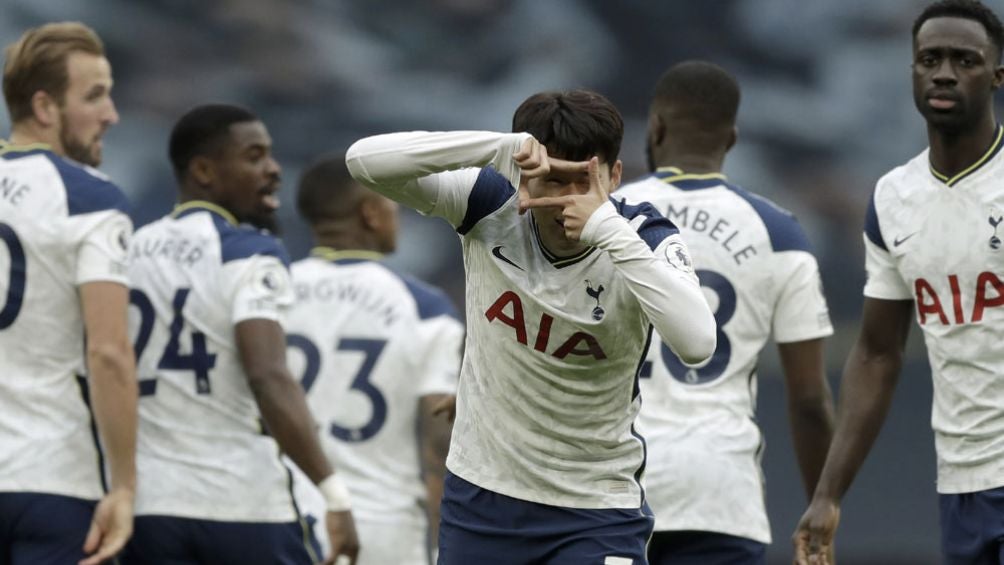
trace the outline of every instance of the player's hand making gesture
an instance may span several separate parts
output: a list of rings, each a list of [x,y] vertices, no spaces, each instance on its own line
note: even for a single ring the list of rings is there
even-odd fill
[[[833,541],[836,529],[839,522],[839,506],[829,501],[822,501],[814,499],[802,517],[793,538],[795,549],[794,565],[835,565]]]
[[[575,162],[549,158],[549,174],[567,175],[571,177],[584,174],[588,174],[588,188],[583,192],[573,192],[557,196],[543,196],[520,201],[520,211],[536,208],[560,208],[558,219],[564,228],[565,235],[569,240],[578,241],[581,237],[582,231],[591,215],[601,206],[608,201],[609,194],[600,179],[598,158],[594,156],[589,161]]]

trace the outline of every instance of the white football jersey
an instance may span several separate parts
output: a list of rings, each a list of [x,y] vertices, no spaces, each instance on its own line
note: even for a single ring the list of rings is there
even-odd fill
[[[0,143],[0,491],[42,492],[96,500],[103,495],[102,459],[87,399],[83,319],[77,287],[87,282],[108,281],[127,285],[127,246],[133,228],[126,212],[128,205],[122,192],[99,172],[56,155],[43,145],[20,147]]]
[[[892,300],[914,300],[932,368],[934,394],[932,416],[938,462],[938,493],[966,493],[1004,486],[1004,307],[1004,225],[1004,153],[1000,152],[1004,130],[999,126],[994,143],[980,160],[951,179],[932,169],[927,150],[879,179],[866,219],[864,236],[868,277],[864,292],[867,297]]]
[[[410,133],[367,138],[350,147],[347,162],[355,177],[375,187],[381,178],[405,178],[405,171],[449,171],[425,176],[399,187],[381,186],[384,193],[427,213],[446,218],[461,233],[466,272],[467,336],[454,426],[447,466],[454,474],[485,489],[531,502],[574,508],[639,508],[643,499],[640,479],[645,463],[645,442],[633,427],[640,402],[636,378],[654,325],[676,344],[690,345],[685,336],[709,331],[712,323],[677,228],[650,207],[608,203],[596,210],[583,232],[583,241],[603,241],[573,257],[554,257],[540,242],[532,214],[519,215],[516,191],[519,173],[511,158],[528,134],[496,134],[484,132]]]
[[[292,264],[292,273],[297,300],[288,322],[289,367],[302,381],[326,453],[351,492],[355,520],[425,525],[426,488],[422,479],[417,429],[421,396],[456,393],[464,328],[445,293],[405,275],[400,275],[381,264],[377,253],[316,248],[311,257]]]
[[[675,168],[662,168],[654,174],[622,187],[612,197],[630,202],[649,202],[678,226],[693,255],[694,266],[718,321],[717,351],[708,364],[695,370],[685,367],[671,350],[655,342],[651,348],[640,379],[643,402],[638,427],[649,443],[649,462],[645,477],[646,497],[656,517],[656,530],[691,530],[719,532],[769,543],[771,539],[765,505],[760,460],[764,440],[755,418],[758,355],[770,337],[780,344],[824,337],[832,333],[816,261],[797,219],[768,200],[732,184],[721,174],[692,175]]]
[[[136,503],[136,515],[164,515],[224,521],[259,522],[288,522],[296,519],[288,470],[281,462],[278,444],[264,430],[260,413],[241,364],[235,342],[234,325],[248,319],[266,319],[280,322],[294,299],[286,252],[277,238],[247,226],[238,226],[230,213],[210,203],[194,201],[177,207],[172,214],[137,230],[130,251],[130,278],[133,285],[130,325],[135,342],[140,393],[137,459],[139,482]]]

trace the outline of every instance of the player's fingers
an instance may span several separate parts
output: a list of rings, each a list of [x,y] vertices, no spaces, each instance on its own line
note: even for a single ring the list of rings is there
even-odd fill
[[[588,162],[588,168],[590,185],[589,187],[590,191],[595,193],[606,199],[609,195],[605,187],[602,183],[600,178],[598,157],[594,156]]]
[[[83,548],[84,552],[89,554],[98,549],[102,536],[102,532],[97,520],[92,520],[90,527],[86,536]]]
[[[537,153],[535,146],[539,144],[532,136],[524,141],[519,150],[513,154],[513,159],[518,164],[526,160],[531,157],[536,157]]]
[[[552,172],[563,173],[580,173],[588,171],[589,161],[571,161],[553,158],[549,158],[550,169]]]
[[[563,208],[567,206],[569,202],[567,197],[540,197],[536,198],[529,198],[520,205],[525,209],[540,208],[547,208],[551,207],[556,208]]]
[[[128,528],[113,528],[102,537],[99,550],[95,554],[80,562],[81,565],[96,565],[105,561],[113,557],[123,549],[128,539],[131,532]]]

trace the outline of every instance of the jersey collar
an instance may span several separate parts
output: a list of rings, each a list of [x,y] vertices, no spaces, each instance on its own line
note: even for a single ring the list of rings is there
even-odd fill
[[[543,243],[540,237],[537,224],[529,213],[531,229],[538,247],[544,256],[554,267],[558,269],[572,265],[581,261],[593,253],[597,248],[590,246],[575,255],[564,257],[558,256],[550,252]]]
[[[359,262],[366,261],[379,261],[384,258],[384,254],[375,251],[365,250],[340,250],[326,246],[317,246],[311,249],[310,256],[337,263]]]
[[[721,173],[690,174],[677,167],[661,167],[656,170],[653,176],[665,183],[670,184],[682,190],[693,190],[723,185],[727,181],[727,177]]]
[[[200,200],[192,200],[178,205],[172,210],[171,217],[176,218],[180,218],[198,211],[207,211],[221,217],[229,223],[235,226],[239,224],[235,216],[222,207],[211,202]]]
[[[950,177],[939,172],[929,163],[929,168],[933,176],[949,187],[952,187],[979,169],[996,155],[1004,145],[1004,128],[998,123],[993,141],[985,153],[975,162],[971,165],[955,175]]]
[[[52,152],[52,146],[43,142],[20,145],[10,143],[8,140],[0,139],[0,156],[9,153],[16,152],[47,151]]]

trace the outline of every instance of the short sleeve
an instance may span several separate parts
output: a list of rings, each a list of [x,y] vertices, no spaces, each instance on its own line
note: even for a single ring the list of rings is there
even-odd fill
[[[286,315],[294,303],[295,295],[290,275],[287,266],[278,258],[271,255],[254,255],[248,258],[229,262],[224,266],[224,272],[232,281],[230,296],[232,296],[231,322],[235,324],[250,319],[268,319],[284,324]]]
[[[418,336],[423,345],[418,349],[423,353],[420,371],[421,378],[417,390],[418,396],[437,394],[456,394],[464,336],[464,326],[452,316],[443,315],[419,321]]]
[[[865,263],[867,275],[867,279],[864,289],[864,295],[871,298],[890,300],[909,300],[914,298],[909,285],[903,279],[890,252],[874,243],[867,234],[863,236],[866,254]]]
[[[90,282],[103,281],[115,282],[128,285],[128,251],[133,229],[131,220],[122,212],[114,209],[72,217],[70,221],[86,223],[85,232],[77,249],[75,282],[78,285]]]
[[[788,343],[818,338],[832,335],[833,331],[824,294],[817,262],[812,254],[802,251],[787,251],[775,255],[775,259],[781,264],[773,271],[781,278],[782,284],[775,307],[772,325],[773,339],[778,343]]]

